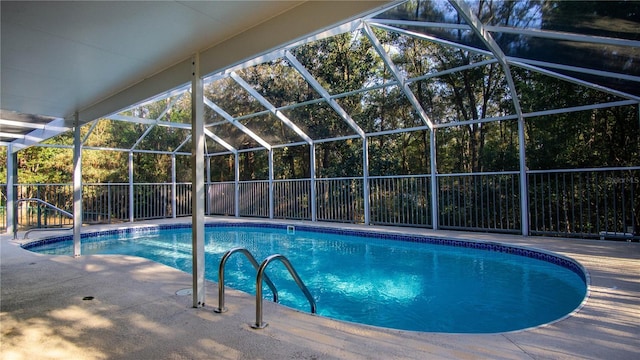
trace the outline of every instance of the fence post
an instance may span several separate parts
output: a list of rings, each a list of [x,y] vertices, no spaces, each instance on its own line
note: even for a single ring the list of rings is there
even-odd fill
[[[13,145],[9,143],[6,150],[7,152],[7,169],[6,208],[6,226],[7,234],[13,233],[15,240],[17,237],[17,200],[15,184],[17,175],[17,167],[15,166],[17,163],[17,154],[13,150]]]
[[[310,195],[311,217],[311,221],[317,221],[317,212],[316,207],[317,203],[316,192],[316,160],[315,147],[315,143],[310,144]]]
[[[271,147],[268,151],[268,189],[269,195],[269,219],[274,219],[274,182],[273,184],[274,176],[273,154],[273,150]]]
[[[211,156],[207,154],[206,159],[206,171],[205,194],[205,214],[209,216],[212,212],[211,205],[211,169]]]
[[[107,213],[108,223],[111,224],[111,220],[112,204],[111,205],[112,200],[111,191],[111,184],[110,181],[107,185]]]
[[[129,153],[128,165],[129,175],[129,218],[130,222],[134,222],[134,184],[133,153],[131,150]]]
[[[237,151],[234,155],[234,201],[235,213],[235,217],[240,217],[240,192],[239,181],[240,177],[239,160],[239,154]]]
[[[521,232],[523,236],[528,236],[530,231],[529,214],[529,205],[528,174],[526,166],[525,136],[525,129],[524,118],[520,115],[518,122],[519,159],[520,194],[521,220]]]
[[[370,197],[369,174],[369,154],[368,139],[365,135],[362,139],[363,139],[363,187],[364,209],[364,225],[370,225]]]
[[[172,177],[171,196],[171,200],[172,218],[176,219],[176,213],[177,209],[176,198],[177,195],[176,190],[176,155],[172,154],[171,160],[172,172]]]
[[[432,225],[433,230],[438,230],[439,226],[439,191],[437,175],[436,138],[435,134],[437,129],[433,128],[430,131],[430,161],[431,199]]]

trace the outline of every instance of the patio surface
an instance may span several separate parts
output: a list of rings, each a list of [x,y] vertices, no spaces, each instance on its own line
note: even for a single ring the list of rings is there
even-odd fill
[[[589,297],[582,308],[571,316],[554,323],[528,330],[498,334],[444,334],[401,331],[371,327],[337,321],[292,310],[268,301],[264,301],[263,318],[270,326],[258,331],[248,326],[255,321],[255,297],[238,291],[228,290],[226,300],[227,312],[221,315],[212,311],[217,304],[217,284],[207,282],[206,307],[193,309],[191,296],[176,295],[177,291],[191,287],[191,275],[145,259],[129,256],[98,255],[77,257],[42,255],[23,250],[11,235],[1,235],[0,294],[0,359],[480,359],[639,359],[640,350],[640,243],[517,236],[386,227],[366,227],[366,229],[406,233],[418,233],[450,238],[488,240],[527,246],[556,252],[577,260],[588,270],[590,277]],[[132,224],[88,226],[84,231],[119,228]],[[189,223],[190,218],[131,224]],[[207,221],[252,221],[247,219],[207,218]],[[51,232],[30,233],[30,241],[39,236],[52,236]],[[341,228],[363,226],[338,224]],[[310,224],[287,220],[287,224]],[[312,223],[316,226],[327,226],[331,224]],[[94,300],[82,300],[91,295]]]

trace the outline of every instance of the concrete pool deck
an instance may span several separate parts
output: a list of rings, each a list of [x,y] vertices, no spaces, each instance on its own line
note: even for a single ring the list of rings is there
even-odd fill
[[[444,334],[411,332],[377,328],[337,321],[292,310],[264,300],[264,320],[269,326],[258,331],[248,326],[255,322],[255,297],[238,291],[226,290],[227,313],[221,314],[212,312],[218,301],[216,284],[207,282],[206,307],[193,309],[191,296],[182,296],[175,293],[191,287],[191,275],[148,260],[130,256],[95,255],[77,257],[40,255],[21,249],[19,244],[40,237],[53,236],[51,232],[30,233],[30,240],[13,240],[13,235],[2,235],[0,239],[0,359],[11,359],[479,359],[637,359],[640,353],[640,243],[519,236],[371,226],[365,229],[393,232],[426,234],[439,237],[495,241],[556,252],[579,261],[589,272],[591,282],[587,301],[581,309],[565,319],[533,329],[499,334]],[[163,223],[190,223],[190,218],[129,224],[88,226],[84,232]],[[207,218],[207,221],[253,221],[247,219]],[[287,221],[282,223],[327,226],[332,224]],[[339,224],[341,228],[363,228],[363,226]]]

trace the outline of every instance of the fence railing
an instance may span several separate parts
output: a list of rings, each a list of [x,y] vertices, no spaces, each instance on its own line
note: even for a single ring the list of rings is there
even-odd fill
[[[311,211],[311,181],[308,179],[297,180],[282,180],[274,181],[273,187],[274,207],[274,218],[283,219],[310,220],[312,216]]]
[[[260,217],[269,217],[269,183],[265,179],[260,181],[248,181],[239,183],[239,216]]]
[[[364,219],[363,178],[337,178],[333,179],[316,179],[316,188],[317,220],[322,221],[363,223]]]
[[[54,210],[40,202],[18,202],[16,208],[16,217],[19,225],[28,228],[40,228],[68,226],[73,224],[73,219],[63,215],[61,212]],[[66,211],[72,214],[73,200],[73,189],[72,185],[66,184],[27,184],[16,186],[17,199],[39,199],[58,208]]]
[[[595,169],[588,171],[573,171],[569,170],[551,171],[530,171],[528,181],[530,202],[531,234],[561,234],[569,236],[629,237],[633,234],[640,235],[640,170],[602,170]]]
[[[210,183],[207,188],[206,207],[207,213],[211,215],[235,215],[235,182],[220,182],[218,183]]]
[[[455,229],[506,232],[520,232],[521,226],[519,179],[519,172],[502,172],[497,173],[444,175],[438,176],[440,221],[440,228]]]
[[[399,226],[404,225],[426,227],[432,227],[431,205],[431,177],[427,175],[423,176],[370,177],[370,221],[372,224],[389,225],[395,225]]]
[[[527,172],[529,233],[539,235],[640,239],[640,168],[531,171]],[[438,228],[476,231],[521,233],[521,207],[520,176],[518,172],[437,175]],[[166,184],[119,184],[83,184],[83,220],[87,223],[105,223],[184,216],[191,215],[191,183]],[[207,215],[221,215],[287,219],[311,220],[313,212],[312,183],[310,179],[291,180],[224,182],[207,183],[205,210]],[[401,226],[433,227],[431,175],[412,175],[408,176],[377,176],[368,178],[370,224]],[[348,178],[315,178],[315,213],[317,221],[364,223],[366,209],[363,177]],[[20,184],[15,186],[17,198],[37,198],[66,211],[72,211],[73,193],[71,184]],[[21,228],[44,227],[71,225],[73,221],[35,203],[21,203],[17,205],[17,222]],[[6,185],[0,185],[0,226],[6,230]]]

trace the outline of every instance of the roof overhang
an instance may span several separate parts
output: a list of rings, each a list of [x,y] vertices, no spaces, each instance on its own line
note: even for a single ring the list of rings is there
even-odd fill
[[[59,2],[1,1],[1,81],[0,106],[3,110],[0,127],[0,145],[18,144],[24,147],[61,133],[75,125],[76,113],[80,125],[111,114],[126,107],[188,83],[192,72],[191,62],[194,54],[200,53],[201,74],[208,74],[225,68],[382,7],[391,1],[163,1],[159,2],[65,1]]]

